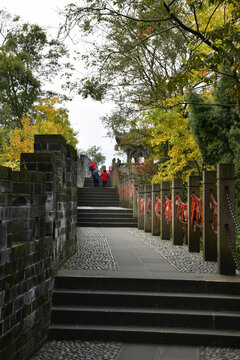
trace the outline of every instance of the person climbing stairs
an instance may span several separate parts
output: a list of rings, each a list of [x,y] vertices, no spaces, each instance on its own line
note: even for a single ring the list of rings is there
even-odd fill
[[[78,219],[78,226],[82,226],[107,227],[137,227],[137,220],[133,218],[133,210],[130,208],[126,208],[120,207],[119,198],[116,188],[110,186],[110,179],[107,185],[103,187],[100,180],[99,187],[94,187],[93,179],[89,178],[85,178],[84,187],[82,188],[78,188],[78,211],[77,215]]]

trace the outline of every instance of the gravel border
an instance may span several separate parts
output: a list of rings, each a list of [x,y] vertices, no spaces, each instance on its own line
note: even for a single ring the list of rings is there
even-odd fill
[[[83,227],[78,229],[77,235],[78,237],[78,249],[76,253],[61,267],[61,269],[78,270],[108,270],[113,271],[118,270],[118,266],[113,253],[108,242],[108,240],[98,228],[93,228]]]
[[[55,340],[46,342],[43,346],[30,360],[71,360],[75,359],[80,360],[115,360],[121,347],[121,343],[108,342],[90,341],[81,341],[77,340],[73,341],[56,341]]]
[[[203,260],[203,255],[201,250],[199,253],[190,253],[186,245],[178,246],[180,245],[173,245],[170,240],[160,240],[160,238],[151,234],[135,228],[129,228],[128,231],[146,244],[160,255],[171,264],[174,268],[180,272],[197,273],[218,273],[217,264],[216,262],[208,262]]]
[[[239,360],[240,358],[240,349],[232,348],[227,348],[207,347],[202,347],[201,345],[200,350],[200,360]]]

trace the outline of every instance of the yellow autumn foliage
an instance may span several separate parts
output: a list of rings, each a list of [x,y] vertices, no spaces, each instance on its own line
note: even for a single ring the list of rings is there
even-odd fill
[[[18,171],[20,167],[20,153],[30,153],[34,151],[34,135],[39,134],[60,134],[65,137],[67,143],[72,145],[75,149],[77,144],[76,132],[74,132],[70,125],[66,109],[53,107],[60,102],[58,98],[53,98],[51,99],[44,99],[40,104],[35,107],[38,112],[37,119],[34,124],[31,124],[29,117],[24,117],[21,119],[22,129],[11,129],[9,132],[9,137],[3,145],[2,152],[0,155],[0,164],[11,168]]]
[[[158,170],[158,174],[153,177],[153,183],[157,183],[164,181],[172,180],[174,178],[181,178],[185,183],[189,175],[193,173],[197,173],[201,167],[202,160],[201,155],[193,136],[189,128],[187,118],[183,116],[182,112],[176,108],[167,111],[159,109],[155,109],[148,113],[146,121],[152,125],[151,132],[151,145],[155,151],[155,159],[162,156],[161,149],[162,149],[161,145],[167,146],[168,158],[167,160],[159,164]]]

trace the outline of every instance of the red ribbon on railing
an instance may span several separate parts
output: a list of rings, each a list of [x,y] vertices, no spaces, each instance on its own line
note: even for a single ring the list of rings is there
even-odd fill
[[[138,192],[138,191],[136,191],[136,199],[137,205],[139,201]]]
[[[215,233],[217,230],[217,202],[214,197],[212,193],[210,195],[210,209],[213,209],[213,213],[212,228]]]
[[[141,199],[140,203],[141,207],[141,213],[140,211],[142,217],[144,215],[144,211],[145,205],[144,199],[142,196]]]
[[[155,216],[157,221],[161,220],[160,219],[161,213],[161,199],[157,196],[156,195],[155,202]]]
[[[167,224],[169,224],[172,218],[172,199],[171,201],[165,193],[164,199],[165,199],[164,207],[165,209],[164,216],[165,214],[165,220]]]
[[[151,214],[151,198],[152,197],[148,196],[147,201],[147,210],[148,214]]]
[[[181,224],[182,223],[184,222],[186,224],[188,220],[188,207],[187,203],[183,203],[179,195],[177,194],[175,197],[175,202],[177,206],[177,217]]]
[[[133,199],[134,191],[134,186],[132,181],[131,183],[131,199]]]
[[[191,225],[194,226],[194,231],[196,231],[196,227],[198,224],[200,228],[201,227],[203,226],[203,199],[196,197],[198,196],[194,193],[192,193],[191,198],[192,198],[191,205]]]

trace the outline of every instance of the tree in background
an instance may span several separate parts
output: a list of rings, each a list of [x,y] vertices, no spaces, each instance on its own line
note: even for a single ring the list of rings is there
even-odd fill
[[[34,150],[34,135],[39,134],[60,134],[64,136],[66,140],[66,142],[76,148],[77,142],[77,133],[71,128],[66,109],[62,108],[55,108],[59,100],[57,97],[52,99],[44,99],[40,104],[36,106],[37,116],[37,121],[32,125],[29,117],[22,117],[21,122],[21,128],[11,129],[8,134],[8,139],[4,138],[2,145],[2,151],[0,155],[0,164],[4,166],[10,167],[15,170],[19,170],[20,164],[20,157],[21,153],[32,153]]]
[[[75,85],[81,95],[85,98],[89,96],[96,100],[111,99],[116,105],[116,110],[104,119],[104,123],[113,137],[115,131],[124,132],[131,130],[131,122],[145,107],[154,106],[157,101],[162,101],[170,96],[176,96],[176,85],[167,86],[169,79],[181,71],[181,63],[187,60],[188,55],[187,42],[180,32],[176,31],[177,27],[167,20],[162,21],[161,9],[158,2],[141,1],[134,4],[130,1],[97,1],[82,1],[79,6],[72,4],[66,9],[66,23],[63,29],[67,32],[75,24],[79,25],[84,38],[88,37],[91,44],[92,34],[97,34],[100,39],[99,43],[94,37],[91,50],[88,54],[83,55],[89,75]]]
[[[82,0],[79,5],[71,4],[65,9],[66,21],[62,29],[67,35],[75,25],[79,26],[82,34],[91,36],[96,31],[102,37],[100,41],[93,41],[92,51],[84,57],[90,75],[83,81],[79,91],[84,97],[91,96],[97,100],[109,97],[116,101],[118,107],[116,111],[104,117],[104,123],[113,137],[117,131],[130,134],[135,132],[134,123],[141,124],[137,131],[142,133],[145,128],[145,138],[149,138],[147,142],[155,154],[155,161],[164,160],[156,145],[161,144],[160,149],[164,154],[165,165],[159,168],[159,176],[187,172],[201,172],[202,166],[215,164],[220,148],[215,141],[212,145],[212,154],[215,150],[215,158],[202,160],[195,141],[199,142],[193,135],[193,126],[189,127],[186,110],[193,100],[184,95],[188,88],[195,89],[197,94],[202,94],[202,103],[198,99],[199,112],[207,110],[204,99],[213,93],[222,76],[228,76],[228,88],[237,113],[240,113],[239,101],[240,87],[239,75],[240,67],[240,25],[239,21],[240,7],[238,0],[225,1],[221,0],[163,0],[159,2],[144,0],[137,2],[128,1]],[[226,116],[222,123],[222,133],[230,131]],[[180,167],[176,167],[172,158],[177,157],[181,154]],[[215,103],[221,117],[222,109],[216,94]],[[141,126],[146,119],[145,114],[149,114],[148,126]],[[162,113],[173,122],[168,127]],[[153,127],[154,139],[150,140],[149,128]],[[162,135],[163,129],[169,138],[164,143]],[[180,171],[169,171],[169,165],[174,169]],[[172,110],[178,106],[177,114]],[[196,161],[190,158],[196,154]],[[209,110],[215,105],[211,103]],[[152,109],[156,109],[153,116]],[[184,157],[189,158],[184,162]],[[136,121],[137,117],[142,119]]]
[[[103,155],[101,151],[102,151],[101,147],[94,145],[90,147],[86,151],[89,156],[90,156],[91,160],[95,162],[98,166],[102,165],[106,161],[106,157]]]
[[[33,121],[34,105],[40,99],[45,97],[52,96],[51,92],[43,90],[43,86],[48,82],[52,81],[57,75],[62,74],[63,70],[67,68],[71,68],[70,64],[63,61],[63,57],[67,56],[67,51],[64,45],[59,41],[55,39],[49,39],[45,30],[37,25],[26,24],[21,22],[19,17],[13,17],[1,9],[0,14],[0,124],[2,128],[13,128],[22,126],[21,119],[27,114],[31,114],[31,121]]]

